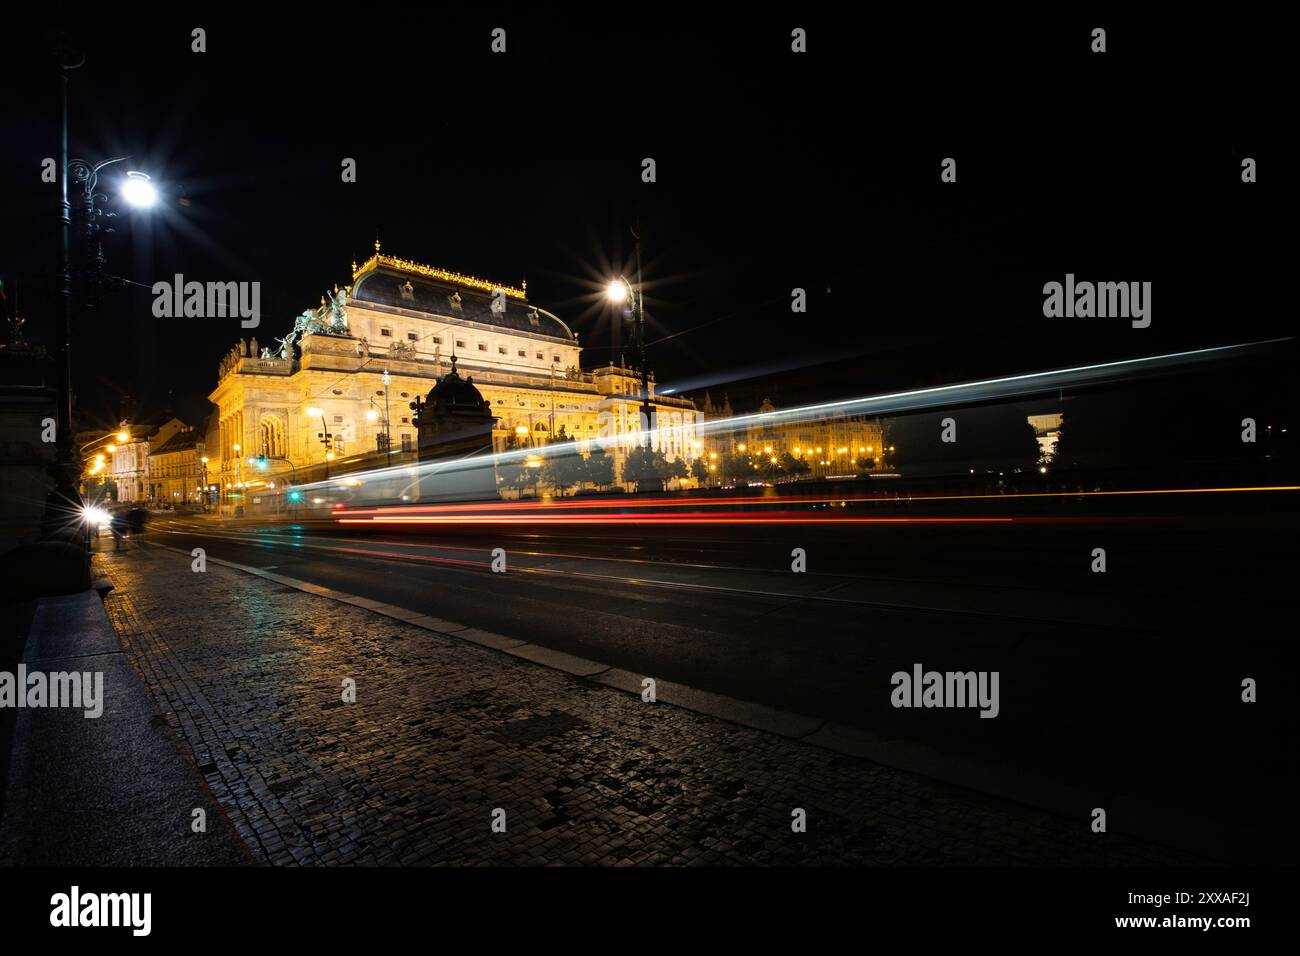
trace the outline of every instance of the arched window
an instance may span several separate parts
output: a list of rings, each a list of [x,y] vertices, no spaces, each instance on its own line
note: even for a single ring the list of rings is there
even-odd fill
[[[259,428],[259,452],[269,458],[282,458],[287,457],[287,449],[284,424],[282,419],[277,416],[267,416],[262,417]]]

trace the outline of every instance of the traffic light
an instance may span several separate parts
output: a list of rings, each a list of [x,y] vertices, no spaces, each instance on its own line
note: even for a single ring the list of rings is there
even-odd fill
[[[289,492],[289,499],[294,502],[301,500],[301,492],[297,490],[294,490]]]
[[[265,454],[260,454],[257,459],[257,468],[264,471],[268,466],[268,462]]]

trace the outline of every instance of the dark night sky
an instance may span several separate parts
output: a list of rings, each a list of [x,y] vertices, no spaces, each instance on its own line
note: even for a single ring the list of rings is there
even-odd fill
[[[197,5],[129,15],[118,9],[68,17],[88,59],[72,80],[72,155],[130,154],[163,185],[168,204],[151,218],[131,216],[108,242],[109,271],[148,285],[182,271],[188,279],[261,282],[265,344],[369,253],[377,231],[386,252],[511,284],[527,277],[530,300],[566,318],[582,335],[588,367],[613,354],[612,313],[595,302],[596,281],[629,262],[628,221],[640,214],[653,339],[652,363],[662,384],[730,391],[737,404],[868,394],[890,388],[1291,334],[1295,319],[1273,304],[1283,276],[1277,184],[1287,175],[1266,149],[1278,121],[1266,47],[1231,24],[1138,24],[1107,15],[1110,53],[1088,53],[1091,18],[844,20],[837,12],[745,13],[743,23],[709,21],[693,7],[666,8],[645,24],[610,19],[610,10],[520,13],[489,6],[462,20],[386,6],[351,18],[322,6],[280,22],[263,9]],[[215,364],[241,333],[236,320],[153,318],[146,288],[109,293],[101,312],[77,319],[78,400],[86,420],[115,421],[118,388],[137,395],[145,412],[204,396],[215,384]],[[42,53],[56,18],[14,25],[4,117],[5,230],[0,239],[0,270],[37,340],[50,338],[55,188],[38,182],[40,158],[56,154],[56,80]],[[1046,321],[1041,312],[1043,283],[1069,273],[1096,280],[1153,281],[1153,327],[1136,331],[1123,322]],[[1242,155],[1260,159],[1261,183],[1243,186],[1238,171]],[[790,26],[806,26],[812,53],[788,53]],[[790,315],[790,288],[810,290],[809,315]],[[509,53],[489,54],[489,30],[507,28]],[[938,182],[942,157],[958,158],[958,184]],[[190,53],[189,30],[208,29],[208,53]],[[358,159],[358,184],[340,182],[341,158]],[[641,157],[657,159],[659,182],[640,183]]]

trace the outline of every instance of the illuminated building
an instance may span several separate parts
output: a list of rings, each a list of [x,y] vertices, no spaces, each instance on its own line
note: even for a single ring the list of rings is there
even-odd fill
[[[198,505],[202,500],[203,469],[200,462],[202,439],[202,431],[188,427],[174,433],[170,437],[154,446],[148,453],[148,481],[151,499],[159,503]]]
[[[879,419],[862,415],[835,415],[829,412],[821,412],[796,422],[766,422],[762,417],[777,410],[769,400],[765,400],[756,413],[739,415],[741,421],[731,429],[708,428],[702,445],[707,456],[739,457],[759,465],[755,472],[762,471],[762,462],[788,454],[807,465],[807,477],[831,477],[877,472],[889,467],[889,454]],[[721,406],[715,406],[707,394],[701,408],[705,423],[729,420],[736,417],[727,398]]]
[[[1050,461],[1055,457],[1056,446],[1060,436],[1064,413],[1058,412],[1044,414],[1028,415],[1028,422],[1033,429],[1040,448],[1040,459],[1044,461]]]
[[[275,480],[315,480],[353,470],[415,462],[419,443],[411,402],[425,398],[437,381],[450,372],[453,354],[460,374],[470,378],[492,410],[491,448],[546,445],[556,438],[576,438],[581,452],[596,440],[620,463],[637,440],[641,383],[635,369],[613,365],[583,370],[578,336],[557,316],[527,302],[526,286],[506,286],[382,254],[377,241],[375,255],[353,270],[351,284],[330,294],[329,301],[299,317],[290,343],[278,338],[272,348],[244,340],[224,358],[210,399],[217,407],[218,447],[209,447],[227,510]],[[670,459],[691,460],[700,413],[689,399],[655,395],[651,378],[651,397],[657,413],[652,445]],[[267,455],[268,467],[251,474],[246,457]]]
[[[154,498],[154,484],[150,471],[150,452],[164,445],[174,436],[188,427],[178,418],[171,418],[160,425],[146,424],[123,425],[127,440],[117,442],[107,459],[106,478],[116,485],[116,500],[123,502],[144,502]]]

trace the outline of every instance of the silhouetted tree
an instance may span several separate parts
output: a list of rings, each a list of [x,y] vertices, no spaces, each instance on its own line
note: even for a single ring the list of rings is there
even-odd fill
[[[543,470],[542,481],[554,488],[559,496],[564,496],[566,489],[586,478],[586,462],[578,451],[574,439],[564,436],[562,427],[555,440],[548,447]]]
[[[648,449],[640,445],[631,450],[623,465],[623,480],[635,483],[638,491],[645,490],[649,487],[659,487],[666,475],[667,463],[661,451]]]
[[[526,468],[522,459],[511,457],[497,462],[497,471],[498,483],[501,488],[520,490],[533,482],[534,478],[528,473],[532,470]],[[509,452],[518,451],[520,447],[515,435],[511,434],[507,438],[505,445],[505,451]]]
[[[811,472],[811,467],[803,459],[795,456],[787,450],[779,457],[777,465],[780,473],[792,477],[796,477]]]
[[[707,463],[703,459],[697,457],[691,464],[691,474],[703,487],[707,482],[710,475]]]
[[[595,441],[585,462],[585,480],[602,489],[614,482],[615,471],[613,458],[607,454],[603,446]]]

